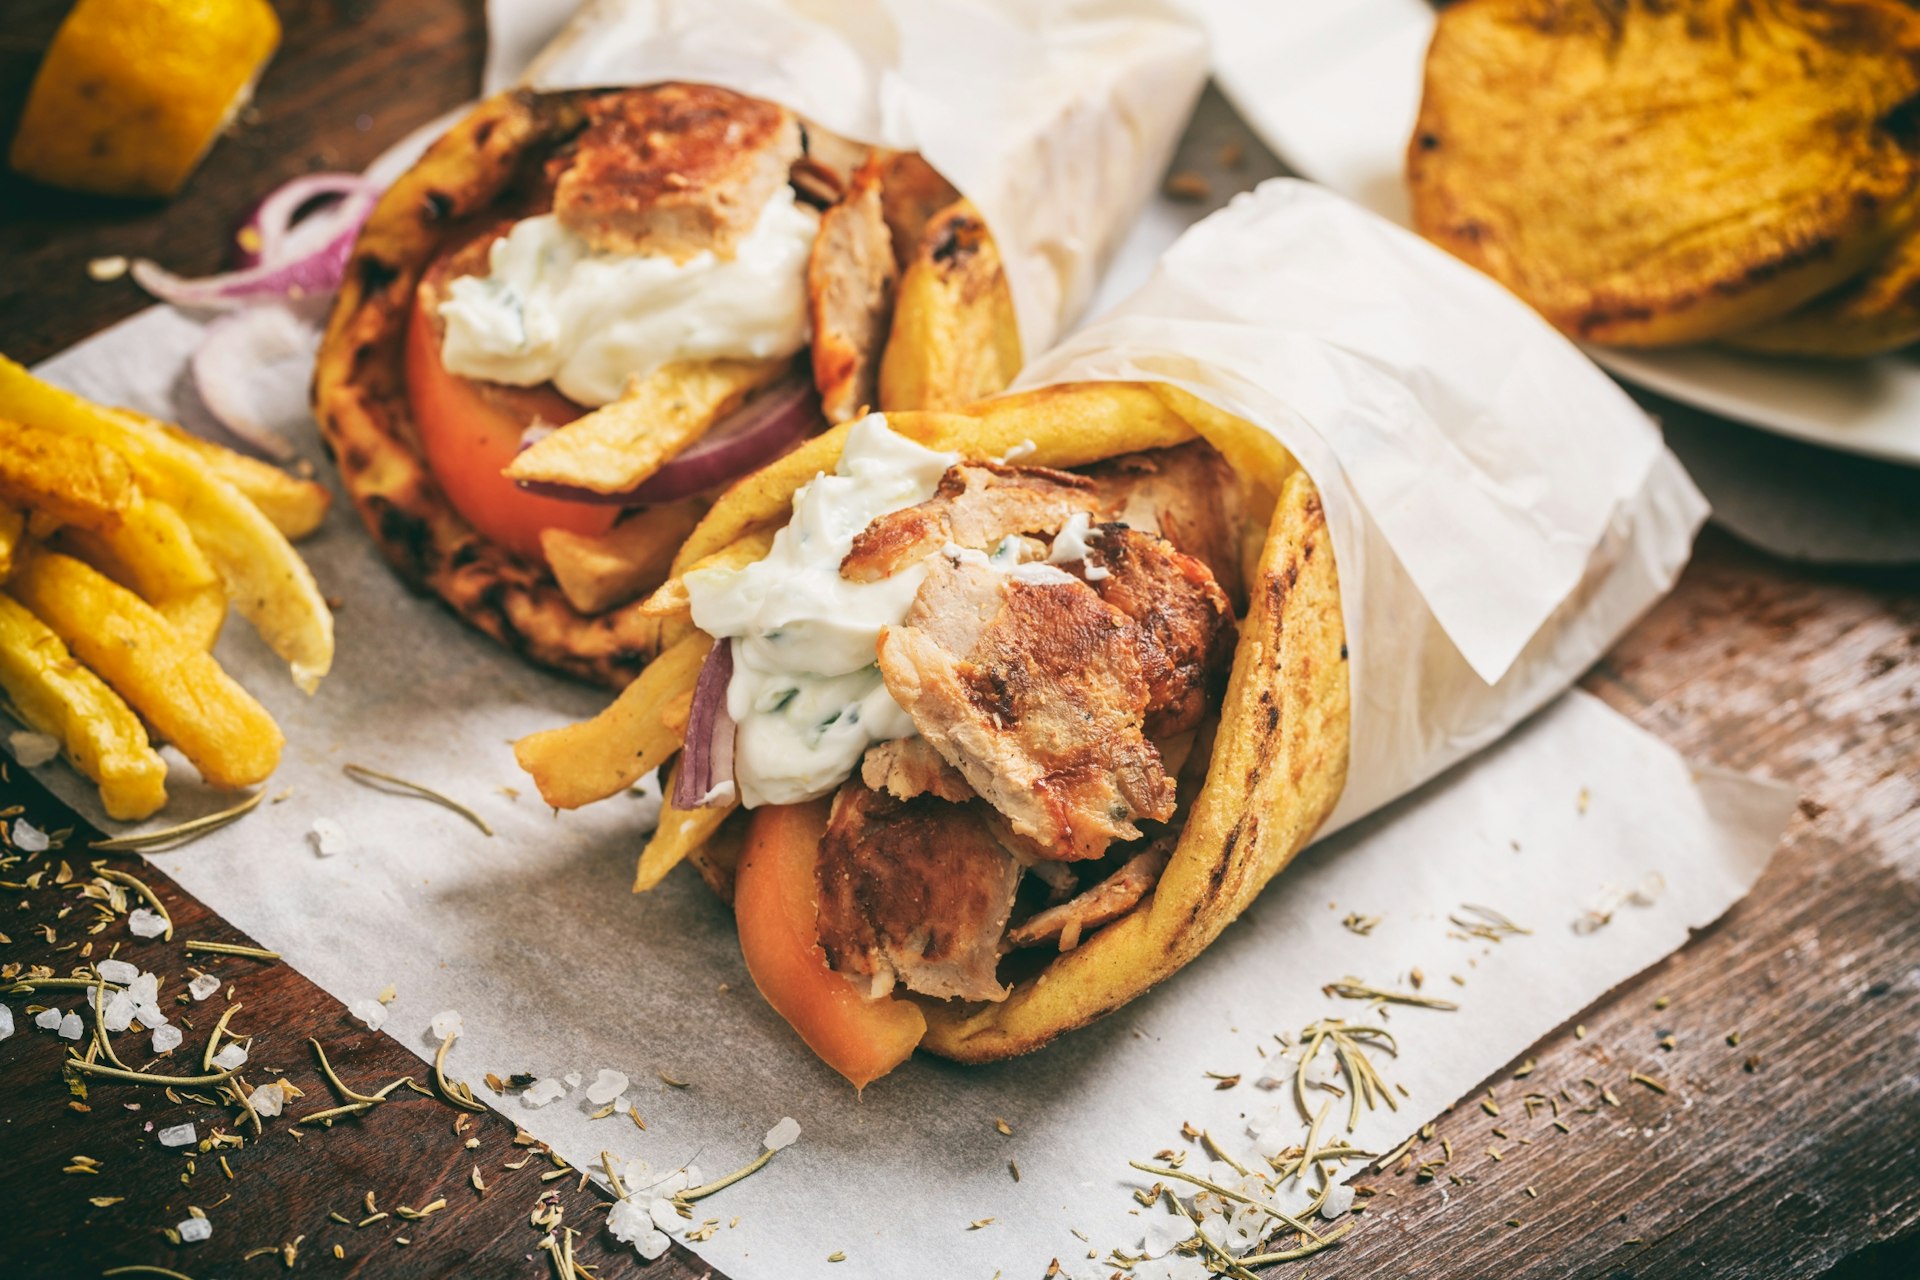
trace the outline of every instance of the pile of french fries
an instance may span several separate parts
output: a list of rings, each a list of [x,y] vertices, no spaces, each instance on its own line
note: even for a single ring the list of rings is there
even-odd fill
[[[284,738],[271,716],[210,654],[230,607],[238,610],[290,666],[295,683],[310,693],[332,665],[333,618],[309,570],[289,541],[313,532],[326,514],[330,494],[321,486],[129,411],[105,408],[36,379],[19,365],[0,356],[0,684],[13,715],[31,730],[54,737],[71,764],[97,784],[107,815],[118,820],[143,820],[165,805],[167,768],[155,744],[170,743],[216,788],[241,789],[265,781],[277,765]]]

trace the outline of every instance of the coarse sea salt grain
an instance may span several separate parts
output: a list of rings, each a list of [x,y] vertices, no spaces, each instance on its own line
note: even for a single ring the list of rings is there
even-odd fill
[[[15,1027],[13,1013],[11,1007],[0,1003],[0,1039],[6,1039],[14,1033]]]
[[[568,1088],[578,1088],[582,1081],[582,1077],[580,1073],[576,1072],[568,1072],[563,1078]]]
[[[377,1031],[383,1024],[387,1015],[387,1007],[375,999],[367,998],[353,1001],[348,1007],[349,1014],[367,1025],[369,1029]]]
[[[40,1029],[58,1031],[63,1019],[63,1012],[57,1008],[46,1008],[34,1017],[34,1025]]]
[[[535,1081],[522,1096],[523,1105],[532,1108],[538,1108],[559,1100],[565,1096],[566,1088],[560,1081],[549,1078],[543,1078]]]
[[[1344,1214],[1351,1208],[1355,1198],[1354,1189],[1349,1185],[1337,1184],[1329,1189],[1319,1211],[1323,1218],[1332,1219]]]
[[[190,1217],[177,1224],[176,1229],[183,1243],[190,1243],[203,1241],[209,1238],[212,1232],[210,1220],[199,1217]]]
[[[641,1259],[650,1261],[658,1258],[666,1253],[671,1246],[671,1238],[666,1234],[656,1229],[646,1233],[634,1246]]]
[[[128,983],[126,990],[129,997],[134,1001],[136,1006],[157,1003],[158,977],[150,972],[144,972]]]
[[[214,974],[201,974],[190,980],[187,990],[191,998],[197,1002],[206,1000],[221,988],[221,980]]]
[[[234,1070],[244,1064],[248,1057],[247,1051],[241,1044],[230,1042],[221,1047],[212,1058],[213,1065],[223,1070]]]
[[[125,961],[114,959],[107,959],[99,962],[96,966],[99,975],[106,981],[124,986],[133,982],[140,974],[140,970],[134,965]]]
[[[140,907],[130,911],[127,922],[129,930],[136,936],[145,938],[158,937],[167,931],[167,921],[148,908]]]
[[[792,1145],[800,1137],[801,1129],[797,1121],[790,1117],[784,1117],[765,1135],[764,1144],[767,1149],[777,1151]]]
[[[308,834],[309,842],[318,856],[331,857],[351,851],[353,845],[340,825],[327,817],[321,817],[314,820]]]
[[[686,1225],[686,1221],[679,1216],[673,1205],[672,1201],[663,1197],[654,1197],[649,1204],[649,1213],[655,1228],[661,1231],[669,1232]]]
[[[176,1027],[169,1025],[161,1025],[154,1028],[152,1034],[152,1047],[155,1054],[166,1054],[179,1047],[183,1040],[183,1033]]]
[[[12,835],[13,844],[23,852],[32,853],[44,852],[50,847],[51,841],[48,835],[23,818],[14,820]]]
[[[137,1007],[135,1013],[141,1024],[150,1029],[166,1024],[170,1020],[157,1004],[149,1002]]]
[[[460,1014],[453,1010],[446,1010],[434,1015],[430,1022],[430,1029],[436,1039],[445,1040],[463,1033],[463,1021]]]
[[[257,1087],[249,1096],[248,1101],[253,1110],[264,1116],[277,1116],[281,1114],[286,1100],[284,1087],[277,1083],[269,1083]]]
[[[645,1235],[653,1230],[651,1217],[628,1200],[616,1200],[607,1214],[606,1225],[609,1232],[622,1243],[635,1244]]]
[[[628,1089],[630,1082],[628,1076],[616,1070],[602,1068],[597,1074],[595,1081],[587,1089],[587,1100],[595,1106],[604,1105],[615,1100]]]
[[[197,1141],[197,1132],[192,1122],[179,1125],[160,1129],[156,1136],[161,1145],[165,1147],[179,1147],[188,1145]]]
[[[36,768],[48,762],[60,753],[61,745],[60,740],[54,736],[29,730],[16,730],[8,734],[8,749],[19,764],[27,768]]]
[[[58,1033],[61,1037],[71,1040],[79,1040],[85,1032],[85,1025],[83,1020],[77,1012],[68,1012],[63,1018],[58,1029]]]

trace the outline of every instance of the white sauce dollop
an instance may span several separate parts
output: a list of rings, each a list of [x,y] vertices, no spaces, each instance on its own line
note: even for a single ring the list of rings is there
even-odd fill
[[[738,725],[733,772],[744,806],[796,803],[828,794],[851,774],[870,745],[914,734],[912,722],[889,694],[875,664],[879,631],[902,621],[926,574],[917,563],[879,582],[855,583],[840,577],[840,565],[855,538],[875,517],[926,501],[959,454],[935,452],[890,431],[882,414],[872,414],[854,424],[834,474],[821,474],[795,494],[791,523],[777,533],[768,556],[744,569],[708,569],[686,575],[694,623],[709,634],[733,644],[734,671],[728,690],[728,710]]]
[[[781,185],[731,260],[704,251],[680,263],[667,256],[597,252],[550,214],[522,219],[491,246],[488,275],[456,278],[439,310],[446,326],[441,358],[450,373],[521,387],[551,381],[566,397],[592,407],[617,400],[631,377],[644,376],[671,361],[728,358],[783,358],[794,354],[809,341],[804,268],[820,222],[816,211],[797,203],[791,188]]]

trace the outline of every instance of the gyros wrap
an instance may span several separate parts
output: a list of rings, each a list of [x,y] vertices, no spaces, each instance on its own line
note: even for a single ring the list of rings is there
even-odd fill
[[[724,494],[679,552],[674,576],[647,604],[669,644],[661,660],[595,720],[525,738],[516,750],[551,804],[569,808],[616,792],[679,752],[662,821],[642,857],[637,887],[646,889],[685,856],[735,908],[747,963],[763,993],[825,1059],[858,1084],[885,1072],[917,1046],[966,1062],[1024,1053],[1133,999],[1198,955],[1315,834],[1371,811],[1502,732],[1569,683],[1673,579],[1704,509],[1650,425],[1577,351],[1507,295],[1418,240],[1314,188],[1276,182],[1201,224],[1169,252],[1152,284],[1033,368],[1036,386],[953,413],[896,413],[839,427]]]

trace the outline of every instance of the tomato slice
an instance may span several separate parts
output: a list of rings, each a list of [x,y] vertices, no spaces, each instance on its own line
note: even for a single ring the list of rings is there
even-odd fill
[[[445,284],[470,256],[464,251],[441,259],[416,291],[407,338],[407,395],[427,464],[456,511],[484,537],[535,563],[544,563],[539,534],[552,527],[586,535],[602,534],[611,529],[620,513],[616,508],[571,502],[527,493],[502,474],[518,452],[525,429],[537,419],[556,427],[583,415],[585,410],[547,385],[530,389],[471,380],[448,372],[440,358],[441,325],[433,309]],[[491,234],[478,243],[491,243]]]
[[[888,1073],[910,1056],[928,1028],[922,1010],[904,997],[864,997],[846,977],[831,970],[818,940],[817,854],[827,826],[831,800],[823,799],[802,804],[764,807],[753,811],[736,877],[734,908],[747,969],[763,995],[821,1059],[859,1088]]]

